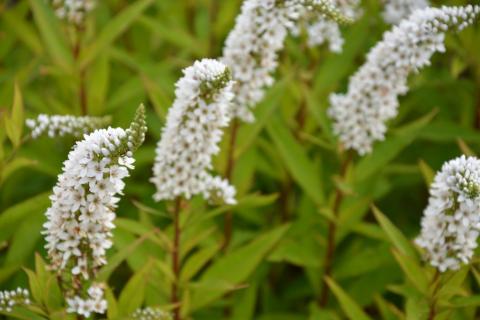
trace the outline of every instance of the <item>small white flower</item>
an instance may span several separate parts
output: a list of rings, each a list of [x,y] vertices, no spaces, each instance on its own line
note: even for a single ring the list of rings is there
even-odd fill
[[[96,0],[52,0],[52,3],[55,9],[56,14],[58,18],[69,20],[67,21],[73,24],[80,25],[84,22],[85,15],[89,12],[94,8],[96,4]]]
[[[173,318],[171,314],[164,311],[159,308],[145,307],[147,308],[140,309],[140,308],[135,311],[130,317],[134,320],[172,320]]]
[[[398,96],[408,93],[407,79],[409,74],[417,71],[430,63],[431,56],[436,52],[441,52],[445,51],[443,43],[446,31],[450,28],[461,30],[472,23],[480,11],[480,7],[468,5],[464,7],[454,7],[428,8],[416,11],[407,19],[402,21],[398,26],[394,26],[392,30],[385,33],[382,40],[368,53],[366,63],[350,78],[347,94],[331,94],[330,99],[330,106],[328,113],[334,122],[333,127],[334,132],[347,149],[354,149],[361,155],[371,152],[373,143],[384,139],[387,129],[386,122],[397,115],[398,101]]]
[[[474,157],[461,156],[444,164],[440,172],[438,172],[430,188],[430,199],[421,222],[422,229],[421,234],[416,240],[417,244],[425,250],[425,258],[433,266],[442,272],[449,270],[458,270],[462,265],[470,262],[477,247],[477,240],[480,230],[480,160]]]
[[[218,181],[209,172],[212,168],[212,156],[219,152],[218,144],[222,137],[223,133],[222,129],[228,125],[230,119],[229,114],[230,102],[232,98],[232,83],[229,70],[225,65],[215,60],[205,59],[197,62],[183,71],[184,75],[176,84],[176,99],[168,114],[166,125],[163,129],[162,137],[157,146],[155,162],[151,182],[155,184],[157,190],[154,196],[154,200],[174,199],[179,196],[189,198],[197,194],[202,194],[208,199],[213,201],[213,191],[226,203],[234,203],[235,190],[228,182],[213,184],[211,180]],[[217,192],[217,188],[223,190]]]
[[[83,316],[87,318],[93,313],[105,314],[107,307],[107,302],[104,298],[104,290],[103,285],[95,283],[88,288],[87,293],[87,298],[85,299],[79,296],[74,296],[66,299],[67,303],[67,313],[75,313],[79,315]]]

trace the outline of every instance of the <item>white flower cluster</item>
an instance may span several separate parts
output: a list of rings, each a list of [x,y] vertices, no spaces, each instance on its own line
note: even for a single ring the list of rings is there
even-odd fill
[[[276,70],[278,63],[278,53],[284,46],[284,41],[290,30],[295,30],[297,22],[302,12],[314,11],[339,22],[346,22],[350,21],[339,14],[334,8],[330,0],[245,0],[242,6],[241,13],[236,19],[236,24],[227,39],[224,47],[222,61],[231,68],[233,77],[236,82],[234,88],[235,97],[232,112],[232,116],[251,123],[254,119],[251,109],[263,98],[265,88],[271,86],[274,81],[272,73]]]
[[[46,246],[51,262],[52,267],[61,275],[67,271],[66,279],[72,279],[72,285],[75,293],[82,287],[81,282],[92,278],[98,268],[106,263],[106,250],[112,246],[111,231],[114,227],[115,209],[119,200],[116,194],[121,194],[125,185],[122,180],[129,175],[128,170],[133,168],[132,152],[142,144],[146,130],[144,109],[142,105],[137,111],[135,119],[127,130],[116,128],[100,129],[88,135],[74,146],[63,166],[63,172],[60,176],[51,196],[52,206],[46,210],[47,221],[44,225],[43,233],[47,242]]]
[[[164,311],[158,308],[146,307],[148,308],[138,309],[132,314],[131,319],[136,320],[171,320],[173,319],[171,314]]]
[[[398,24],[402,20],[408,18],[410,14],[416,10],[425,8],[429,6],[429,0],[385,0],[384,5],[384,9],[382,15],[385,22],[389,24]]]
[[[30,304],[29,294],[28,290],[19,287],[15,290],[7,291],[0,291],[0,311],[8,312],[12,312],[15,306],[26,305]]]
[[[231,204],[235,203],[235,190],[227,181],[218,177],[214,177],[208,172],[212,168],[211,157],[219,152],[218,144],[223,134],[222,129],[228,125],[230,119],[229,114],[230,103],[232,98],[232,84],[230,71],[225,65],[215,60],[204,59],[187,68],[183,71],[184,75],[176,84],[176,99],[168,114],[166,124],[163,130],[162,137],[158,144],[151,182],[155,184],[157,191],[154,196],[154,200],[174,199],[181,195],[187,198],[200,193],[212,202],[220,198],[226,203]]]
[[[407,79],[409,74],[429,64],[431,56],[436,52],[445,52],[444,42],[445,32],[452,28],[462,29],[472,23],[480,10],[479,6],[468,5],[464,7],[452,7],[430,8],[415,11],[410,17],[384,34],[383,40],[376,45],[368,54],[366,63],[350,78],[347,94],[331,94],[330,99],[330,106],[328,113],[333,120],[333,130],[345,147],[349,149],[354,149],[361,155],[371,152],[374,141],[383,140],[387,129],[386,122],[396,116],[399,103],[398,96],[408,92]]]
[[[51,138],[59,136],[71,135],[75,137],[81,137],[85,134],[101,128],[105,127],[110,123],[111,119],[110,117],[99,117],[85,116],[81,117],[66,115],[52,115],[40,114],[34,119],[26,119],[26,125],[32,130],[31,135],[35,139],[43,134],[47,134]]]
[[[107,308],[107,302],[104,298],[104,289],[102,285],[94,283],[87,291],[88,298],[84,299],[78,296],[66,299],[67,303],[67,312],[71,313],[75,313],[84,317],[87,318],[91,316],[91,314],[96,313],[102,314],[106,312]]]
[[[83,22],[87,13],[91,11],[96,5],[96,0],[51,0],[58,18],[67,20],[69,22],[80,26]]]
[[[309,47],[313,47],[328,43],[330,51],[338,53],[342,51],[344,40],[340,28],[339,23],[326,17],[314,13],[306,10],[299,22],[298,26],[296,30],[292,30],[293,34],[299,34],[302,26],[305,28],[307,35],[307,44]],[[359,7],[359,0],[332,0],[332,2],[344,16],[353,20],[358,18],[361,14]]]
[[[430,199],[421,222],[422,230],[420,235],[415,242],[426,251],[426,258],[431,264],[442,272],[449,270],[456,270],[471,260],[477,245],[477,239],[480,233],[480,160],[474,157],[461,156],[444,164],[441,170],[435,177],[430,189]]]

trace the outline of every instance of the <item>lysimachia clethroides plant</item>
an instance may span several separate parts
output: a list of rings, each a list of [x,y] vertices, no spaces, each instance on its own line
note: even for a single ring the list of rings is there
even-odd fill
[[[183,71],[184,75],[176,84],[176,98],[168,113],[166,125],[163,130],[161,139],[158,143],[151,181],[156,186],[155,201],[171,200],[175,202],[173,217],[173,225],[172,272],[174,276],[171,293],[171,301],[175,306],[173,314],[175,320],[181,319],[179,278],[181,270],[180,247],[181,236],[180,215],[183,200],[187,200],[196,195],[200,195],[211,203],[215,204],[236,204],[235,189],[227,180],[211,175],[212,165],[212,156],[220,151],[218,146],[223,134],[222,129],[229,125],[230,117],[230,104],[233,97],[232,90],[233,83],[229,68],[219,61],[210,59],[204,59],[195,63]]]
[[[102,285],[95,282],[96,272],[107,263],[106,252],[112,245],[112,235],[111,231],[114,227],[115,209],[125,186],[124,179],[129,176],[129,170],[133,169],[133,153],[144,141],[146,129],[144,107],[140,105],[133,121],[128,129],[117,128],[99,129],[88,135],[74,146],[63,166],[63,172],[60,176],[51,196],[52,206],[46,211],[47,221],[44,225],[44,233],[51,268],[57,273],[68,306],[67,311],[88,317],[93,313],[105,313],[107,306]]]

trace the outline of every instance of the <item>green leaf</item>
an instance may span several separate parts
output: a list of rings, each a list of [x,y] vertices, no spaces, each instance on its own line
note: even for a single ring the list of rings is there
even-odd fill
[[[409,257],[414,259],[418,259],[415,249],[411,243],[401,232],[396,226],[392,224],[390,220],[376,207],[372,205],[372,210],[377,221],[385,232],[393,245],[403,254]]]
[[[115,41],[142,13],[147,7],[153,3],[153,0],[140,0],[131,3],[127,8],[113,18],[105,27],[98,36],[95,41],[81,52],[79,60],[79,65],[80,69],[84,69],[90,62],[96,58],[99,53]]]
[[[221,283],[238,284],[246,280],[258,266],[262,260],[280,240],[288,229],[290,225],[285,225],[276,228],[260,236],[251,242],[241,247],[222,257],[213,264],[203,275],[200,280],[202,282],[214,282]],[[197,288],[193,293],[191,304],[191,310],[196,310],[205,306],[221,297],[229,290],[223,286],[220,288]]]
[[[39,55],[43,50],[42,44],[31,24],[27,23],[28,20],[23,17],[17,12],[13,10],[5,10],[2,14],[2,20],[9,31],[15,34],[15,36],[34,52],[35,54]]]
[[[67,70],[73,70],[73,57],[71,52],[69,49],[60,24],[51,9],[48,3],[44,1],[33,0],[29,0],[30,6],[32,9],[36,23],[40,31],[42,38],[53,61],[62,67]]]
[[[201,249],[190,257],[182,268],[180,278],[180,282],[185,283],[189,281],[210,261],[219,250],[219,246],[211,246],[213,247],[208,247]]]
[[[145,296],[145,290],[146,286],[149,276],[150,271],[154,263],[150,260],[145,266],[132,276],[123,289],[120,295],[118,302],[118,310],[121,315],[128,315],[134,312],[138,308],[142,306]]]
[[[433,181],[435,175],[435,171],[423,160],[419,160],[418,165],[421,172],[425,181],[427,187],[429,187]]]
[[[5,126],[6,132],[13,145],[16,147],[19,147],[21,140],[23,131],[24,121],[24,112],[23,101],[20,89],[17,83],[15,83],[14,90],[14,97],[12,109],[11,114],[9,118],[5,120]]]
[[[324,204],[325,200],[322,188],[320,182],[320,175],[315,165],[311,159],[309,159],[305,151],[301,145],[297,143],[292,135],[288,130],[287,126],[283,123],[278,115],[272,116],[267,124],[267,130],[270,136],[277,148],[286,166],[294,179],[304,190],[308,195],[318,205]]]
[[[355,177],[360,181],[368,178],[382,169],[399,154],[404,149],[412,143],[418,136],[422,128],[426,126],[433,118],[438,111],[434,110],[432,112],[421,118],[403,127],[396,130],[382,142],[375,145],[372,153],[362,158],[358,163],[355,169]]]
[[[49,196],[50,192],[46,193],[43,193],[24,201],[9,208],[0,214],[0,242],[4,241],[10,238],[10,236],[14,234],[16,230],[15,226],[19,224],[26,216],[33,214],[38,214],[42,215],[50,203]]]
[[[455,297],[451,300],[451,303],[452,307],[457,308],[475,307],[479,307],[480,305],[480,295],[475,295],[471,296]]]
[[[325,280],[332,291],[338,300],[343,310],[349,319],[354,320],[369,320],[371,319],[351,297],[339,286],[331,279],[328,277],[326,277]]]
[[[38,163],[37,161],[22,157],[15,157],[15,158],[6,164],[1,172],[0,181],[0,185],[12,174],[18,170],[27,167],[35,165]]]
[[[412,284],[422,293],[427,293],[428,287],[428,277],[426,273],[422,269],[420,265],[413,259],[401,253],[397,250],[393,250],[394,257],[397,261],[405,274]]]
[[[137,239],[129,245],[125,247],[114,255],[109,259],[109,263],[102,267],[102,268],[98,273],[96,278],[100,281],[107,281],[110,276],[116,268],[132,254],[148,237],[144,236]]]

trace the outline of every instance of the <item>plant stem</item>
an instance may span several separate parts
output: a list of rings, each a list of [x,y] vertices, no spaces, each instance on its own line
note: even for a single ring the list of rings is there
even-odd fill
[[[78,99],[81,111],[81,115],[87,115],[88,113],[87,100],[86,81],[86,71],[84,67],[82,70],[79,70],[79,80]],[[84,29],[80,26],[75,26],[75,35],[76,37],[74,47],[73,45],[72,53],[75,60],[78,60],[81,47],[81,35]]]
[[[172,284],[171,299],[171,303],[175,306],[173,311],[174,315],[174,320],[179,320],[181,319],[179,302],[180,303],[178,292],[178,282],[180,274],[180,256],[179,258],[181,230],[179,218],[180,214],[181,204],[181,199],[179,196],[175,201],[175,206],[173,215],[174,225],[174,241],[172,251],[172,269],[174,276],[174,280]]]
[[[227,153],[228,158],[226,167],[225,178],[230,181],[232,177],[235,164],[235,149],[237,137],[239,126],[239,121],[235,118],[232,122],[230,133],[230,138]],[[225,214],[224,223],[224,242],[222,248],[223,252],[227,251],[231,241],[233,230],[233,213],[234,212],[230,211]]]
[[[338,217],[339,213],[340,206],[344,196],[343,192],[338,187],[335,192],[334,204],[332,209],[334,217],[334,220],[330,220],[328,226],[327,247],[324,259],[324,278],[331,276],[332,267],[335,251],[335,241],[337,228],[336,221]],[[320,307],[325,307],[328,302],[329,292],[329,288],[327,283],[322,279],[322,288],[318,303]],[[347,169],[352,159],[352,153],[349,151],[342,163],[340,170],[340,174],[343,179]]]
[[[429,311],[428,320],[434,320],[436,316],[436,301],[435,296],[438,291],[440,287],[440,283],[435,283],[439,280],[440,274],[440,273],[437,269],[433,278],[431,284],[435,286],[432,292],[432,299],[430,304]]]

